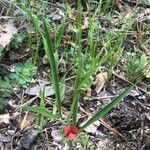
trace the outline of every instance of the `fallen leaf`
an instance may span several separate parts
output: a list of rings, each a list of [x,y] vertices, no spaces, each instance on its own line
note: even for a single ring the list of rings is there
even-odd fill
[[[17,32],[17,31],[16,27],[15,27],[13,22],[11,18],[9,21],[4,21],[0,23],[0,45],[4,47],[8,45],[14,38],[14,36]]]
[[[40,91],[43,86],[42,84],[41,86],[36,84],[35,86],[27,88],[25,92],[25,94],[31,95],[34,96],[39,96]],[[45,96],[50,96],[54,95],[54,91],[52,87],[47,85],[45,87]]]
[[[94,135],[96,133],[97,129],[100,125],[100,121],[96,120],[98,121],[95,122],[91,125],[84,129],[87,133],[90,133]]]
[[[33,114],[29,114],[27,112],[22,120],[20,125],[21,131],[24,130],[26,130],[30,128],[30,127],[33,123],[35,119],[35,115]]]
[[[9,124],[10,122],[10,115],[8,114],[4,114],[0,115],[0,126],[4,124]]]
[[[97,94],[100,93],[100,92],[102,89],[108,78],[108,73],[106,72],[102,72],[100,73],[96,76],[95,85],[95,90]]]
[[[89,18],[87,17],[86,17],[84,19],[84,26],[83,24],[82,29],[87,29],[88,27],[88,25],[89,21],[88,23]]]
[[[63,19],[64,17],[64,13],[58,8],[52,15],[52,20],[55,21],[59,21]]]
[[[115,3],[116,5],[122,13],[126,12],[130,10],[131,10],[131,6],[130,5],[126,3],[121,0],[115,0]]]
[[[150,121],[150,113],[147,113],[146,116],[149,121]]]

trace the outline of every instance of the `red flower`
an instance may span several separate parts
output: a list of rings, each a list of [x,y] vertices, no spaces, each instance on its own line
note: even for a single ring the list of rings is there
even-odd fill
[[[76,126],[71,125],[67,127],[66,127],[64,132],[64,136],[68,138],[69,142],[71,140],[75,141],[76,139],[77,134],[78,136],[79,130]]]

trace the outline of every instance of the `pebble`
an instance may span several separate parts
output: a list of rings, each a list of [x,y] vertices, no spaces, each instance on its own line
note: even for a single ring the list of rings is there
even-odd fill
[[[11,141],[11,136],[9,136],[3,133],[0,133],[0,142],[6,143]]]
[[[60,130],[52,130],[51,135],[53,138],[55,142],[60,142],[62,140],[62,136],[61,135]]]
[[[21,138],[20,143],[21,147],[27,150],[31,149],[31,145],[34,141],[36,138],[38,134],[38,133],[39,132],[34,129],[31,130]]]

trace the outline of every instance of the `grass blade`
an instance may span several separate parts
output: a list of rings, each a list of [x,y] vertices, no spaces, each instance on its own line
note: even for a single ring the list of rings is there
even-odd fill
[[[26,110],[36,113],[40,114],[45,117],[48,118],[56,120],[60,120],[61,119],[57,116],[52,114],[52,112],[51,112],[45,108],[41,107],[30,106],[26,106],[22,108],[25,110]]]
[[[104,117],[112,108],[120,102],[121,102],[123,98],[127,96],[131,90],[132,90],[133,86],[130,86],[128,89],[121,94],[115,98],[107,105],[103,108],[101,109],[103,110],[98,111],[92,118],[87,121],[84,125],[80,127],[80,131],[84,129],[96,121],[100,118]]]
[[[53,79],[54,84],[53,84],[55,92],[57,105],[58,112],[60,117],[62,116],[61,113],[61,103],[60,94],[59,85],[57,71],[57,67],[54,54],[54,47],[51,40],[48,30],[49,30],[47,25],[45,21],[44,20],[45,35],[44,33],[43,39],[45,50],[47,56],[51,67],[52,77],[52,81]]]
[[[78,105],[80,92],[80,88],[79,88],[82,75],[82,65],[81,60],[79,60],[80,62],[79,66],[78,71],[75,82],[73,96],[73,102],[71,108],[70,114],[70,118],[72,118],[72,124],[75,125],[76,125],[77,114],[78,110]]]
[[[56,50],[58,48],[61,42],[63,36],[64,30],[64,24],[62,24],[58,29],[56,36],[55,43]]]

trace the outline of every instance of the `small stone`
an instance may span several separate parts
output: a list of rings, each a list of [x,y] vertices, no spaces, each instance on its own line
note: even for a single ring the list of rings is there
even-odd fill
[[[6,143],[11,141],[11,136],[9,136],[3,133],[0,133],[0,142],[2,142]]]
[[[31,148],[31,144],[33,143],[36,138],[38,134],[38,131],[37,131],[33,129],[34,130],[32,130],[26,134],[21,138],[20,143],[21,147],[28,150]]]
[[[128,94],[131,96],[139,96],[140,94],[135,90],[130,90],[132,91]]]
[[[84,129],[87,133],[95,134],[96,131],[100,124],[100,121],[96,121],[96,122]]]
[[[103,140],[102,140],[98,142],[98,148],[99,146],[98,150],[108,150],[112,149],[112,142],[107,139]]]
[[[61,135],[60,130],[52,130],[51,135],[53,138],[55,142],[60,142],[62,140],[62,136]]]
[[[15,130],[8,130],[7,133],[12,136],[15,134]]]
[[[7,124],[11,123],[10,122],[10,117],[9,113],[5,114],[1,114],[0,117],[0,125]]]
[[[95,138],[96,137],[100,139],[105,140],[107,137],[107,135],[103,133],[102,132],[97,130],[95,134]]]

